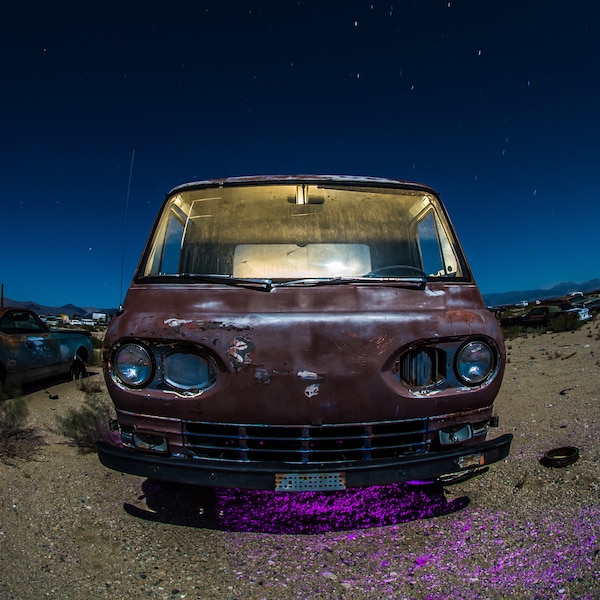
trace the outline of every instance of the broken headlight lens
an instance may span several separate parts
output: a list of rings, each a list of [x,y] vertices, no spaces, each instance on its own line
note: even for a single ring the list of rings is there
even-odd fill
[[[129,343],[119,347],[115,354],[111,371],[113,377],[126,386],[135,387],[141,387],[147,383],[151,378],[153,373],[153,362],[149,352],[142,346],[138,344]]]
[[[482,341],[473,341],[466,344],[457,352],[455,364],[456,373],[460,381],[467,385],[477,385],[489,378],[496,365],[496,361],[495,354],[492,348]]]

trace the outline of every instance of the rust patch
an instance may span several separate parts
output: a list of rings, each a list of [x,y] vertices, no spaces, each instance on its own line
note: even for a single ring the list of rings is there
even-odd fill
[[[228,350],[229,359],[233,367],[238,371],[244,367],[252,363],[251,353],[254,349],[254,345],[248,340],[240,336],[234,337]]]
[[[469,323],[479,320],[478,315],[470,311],[458,310],[456,311],[450,311],[446,314],[450,320],[454,319],[464,321],[465,323]]]

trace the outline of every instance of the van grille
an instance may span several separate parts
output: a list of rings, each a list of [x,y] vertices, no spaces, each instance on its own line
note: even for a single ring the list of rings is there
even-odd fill
[[[247,425],[183,421],[184,442],[188,455],[194,457],[246,462],[337,463],[386,459],[426,451],[428,443],[427,435],[428,425],[427,419],[413,419],[409,420],[363,424],[349,424],[314,426],[281,426]]]

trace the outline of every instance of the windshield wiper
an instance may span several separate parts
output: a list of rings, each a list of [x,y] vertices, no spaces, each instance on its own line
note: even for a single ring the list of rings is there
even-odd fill
[[[309,278],[287,281],[279,283],[274,283],[272,287],[297,286],[319,286],[342,285],[360,284],[371,285],[390,285],[400,287],[405,287],[419,289],[425,289],[427,282],[427,277],[408,277],[404,278],[394,277],[366,277],[343,277],[321,278]]]
[[[382,285],[415,289],[425,289],[427,282],[427,277],[375,277],[371,276],[351,277],[309,278],[274,282],[267,278],[243,278],[222,274],[184,273],[144,277],[146,281],[152,280],[163,281],[167,279],[172,279],[177,281],[186,280],[203,283],[212,283],[237,287],[244,287],[269,292],[276,287],[311,286],[354,285]]]
[[[273,289],[273,281],[265,278],[241,278],[223,274],[184,273],[180,273],[173,276],[178,280],[184,279],[204,283],[215,283],[237,287],[247,287],[253,289],[263,290],[269,292]]]

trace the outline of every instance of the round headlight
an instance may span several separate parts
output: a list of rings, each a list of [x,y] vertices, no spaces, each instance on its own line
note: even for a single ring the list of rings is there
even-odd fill
[[[214,382],[215,376],[215,372],[210,361],[206,358],[197,354],[181,352],[175,352],[164,357],[164,363],[165,381],[171,385],[186,390],[202,390],[207,388]]]
[[[456,370],[458,378],[464,383],[468,385],[476,385],[481,383],[487,379],[495,368],[496,359],[494,351],[486,343],[479,341],[474,341],[466,344],[459,350],[456,356]]]
[[[153,365],[151,357],[148,351],[143,347],[137,344],[123,344],[117,351],[114,357],[112,369],[112,375],[125,385],[133,387],[141,387],[149,381],[152,375],[153,369]]]

